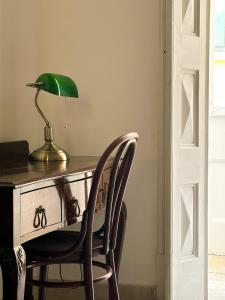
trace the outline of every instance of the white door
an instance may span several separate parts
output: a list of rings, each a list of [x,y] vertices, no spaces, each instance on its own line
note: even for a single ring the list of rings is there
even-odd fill
[[[169,53],[171,61],[170,70],[171,86],[170,84],[171,106],[170,132],[171,136],[170,151],[170,192],[171,196],[170,217],[170,286],[169,300],[203,300],[208,298],[205,292],[207,266],[206,262],[207,226],[207,194],[206,190],[207,160],[207,90],[208,72],[207,68],[208,60],[208,0],[170,0],[171,5],[167,7],[170,22],[167,22],[167,30],[171,32],[170,37],[170,49]]]

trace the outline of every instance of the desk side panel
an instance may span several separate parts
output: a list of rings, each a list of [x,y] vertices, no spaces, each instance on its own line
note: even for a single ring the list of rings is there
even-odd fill
[[[12,187],[0,187],[0,225],[1,223],[0,232],[0,247],[14,247],[20,244],[20,193],[19,189],[15,189]]]

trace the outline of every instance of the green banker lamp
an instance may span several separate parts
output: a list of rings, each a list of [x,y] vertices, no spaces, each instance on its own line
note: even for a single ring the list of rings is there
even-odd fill
[[[70,97],[74,98],[78,98],[78,91],[76,85],[72,79],[66,76],[57,74],[49,73],[44,73],[38,77],[35,83],[30,83],[26,86],[37,88],[37,91],[35,97],[35,104],[36,108],[44,121],[46,125],[44,128],[44,133],[45,143],[42,147],[38,149],[33,151],[30,155],[30,160],[39,161],[65,161],[69,159],[69,155],[63,150],[56,146],[53,142],[54,138],[53,137],[53,129],[51,124],[46,117],[40,108],[37,101],[40,91],[42,90],[58,96]]]

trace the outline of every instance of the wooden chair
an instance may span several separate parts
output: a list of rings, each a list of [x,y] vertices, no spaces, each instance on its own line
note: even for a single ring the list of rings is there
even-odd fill
[[[70,231],[55,231],[23,244],[28,259],[27,270],[28,278],[25,284],[39,286],[39,300],[45,299],[44,288],[76,288],[80,286],[84,286],[86,300],[95,300],[93,284],[104,280],[108,280],[110,300],[120,300],[117,279],[120,256],[121,253],[117,253],[116,262],[115,266],[115,254],[116,244],[121,242],[118,233],[121,211],[125,209],[123,202],[123,197],[134,155],[138,138],[138,133],[129,133],[119,137],[110,144],[102,155],[98,163],[96,170],[94,174],[87,207],[83,214],[80,232]],[[93,227],[94,215],[99,186],[104,167],[113,153],[114,157],[109,178],[107,199],[105,208],[104,225],[97,231],[93,232]],[[48,265],[69,263],[82,264],[83,268],[83,280],[72,282],[58,282],[48,281],[46,274]],[[34,267],[40,267],[40,280],[32,280],[31,275]],[[104,274],[97,278],[93,278],[93,266],[100,268],[105,270]],[[100,262],[92,259],[99,256],[105,256],[105,263]]]

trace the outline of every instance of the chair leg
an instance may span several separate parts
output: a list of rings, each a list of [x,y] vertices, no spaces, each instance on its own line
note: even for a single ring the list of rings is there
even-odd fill
[[[85,294],[85,299],[88,300],[95,300],[94,293],[93,279],[92,262],[92,258],[90,257],[86,258],[85,257],[83,264],[84,284]]]
[[[33,300],[34,298],[33,299],[32,289],[32,285],[30,285],[26,284],[25,287],[25,291],[24,300]],[[33,269],[28,269],[26,272],[26,279],[31,280],[33,279]]]
[[[112,276],[108,279],[109,293],[109,300],[120,300],[118,285],[116,272],[114,256],[114,252],[111,250],[108,254],[106,258],[107,264],[110,265],[113,271],[113,272]]]
[[[42,266],[40,267],[39,276],[39,280],[42,281],[46,281],[47,279],[47,275],[48,267],[46,266]],[[38,300],[46,300],[46,289],[43,287],[39,287],[38,294]]]
[[[120,215],[118,227],[117,238],[116,243],[116,247],[114,251],[115,265],[117,280],[118,280],[119,275],[119,271],[121,259],[123,247],[124,238],[125,234],[126,225],[127,215],[127,211],[125,203],[123,202]]]

